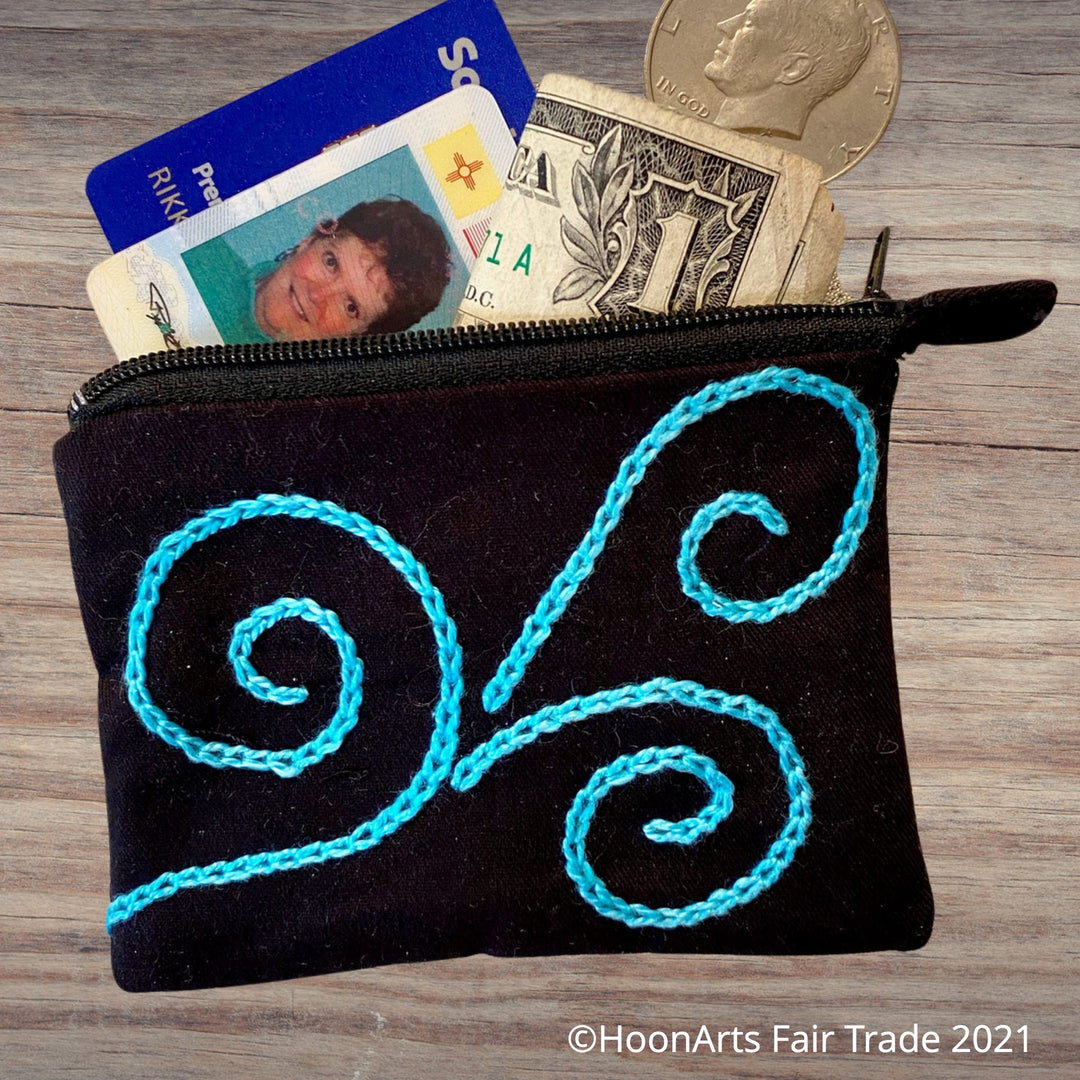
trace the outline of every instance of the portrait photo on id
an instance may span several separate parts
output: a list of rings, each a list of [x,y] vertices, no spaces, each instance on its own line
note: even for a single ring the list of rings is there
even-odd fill
[[[238,343],[317,339],[402,331],[421,325],[437,325],[450,314],[441,309],[452,277],[467,273],[440,224],[437,210],[408,150],[394,152],[184,252],[182,258],[224,343]]]

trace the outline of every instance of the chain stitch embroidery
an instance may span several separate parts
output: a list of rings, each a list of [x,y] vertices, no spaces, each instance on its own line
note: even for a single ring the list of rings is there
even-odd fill
[[[683,532],[677,566],[684,594],[699,603],[705,613],[732,622],[754,621],[766,622],[781,612],[769,607],[776,601],[733,601],[716,593],[704,580],[697,565],[697,557],[701,542],[716,522],[734,513],[739,513],[757,518],[768,531],[778,536],[788,535],[787,522],[767,497],[758,493],[730,491],[698,509],[689,525]]]
[[[270,752],[200,740],[173,722],[153,703],[146,685],[146,639],[163,583],[176,561],[198,542],[243,520],[278,515],[320,520],[358,536],[399,571],[418,595],[432,624],[442,676],[430,748],[409,786],[388,807],[344,837],[170,872],[111,901],[106,921],[109,930],[151,903],[189,887],[227,883],[347,856],[375,845],[415,815],[450,773],[455,753],[463,685],[456,627],[424,567],[382,527],[337,505],[300,496],[265,494],[211,510],[166,537],[145,564],[129,621],[128,698],[146,728],[196,761],[214,766],[265,769],[287,778],[337,750],[358,717],[363,669],[352,640],[333,613],[307,598],[280,598],[235,624],[228,652],[238,683],[259,699],[286,705],[305,700],[304,687],[279,687],[255,671],[248,658],[256,637],[283,618],[300,616],[334,639],[342,661],[342,687],[336,716],[313,740],[294,750]],[[711,793],[700,814],[675,823],[656,818],[642,828],[653,842],[688,844],[713,831],[732,811],[733,785],[711,759],[684,746],[648,748],[600,768],[577,796],[567,816],[563,849],[568,873],[584,899],[601,914],[633,926],[686,927],[750,901],[775,882],[791,862],[809,827],[811,791],[802,759],[776,714],[747,695],[734,696],[690,682],[658,677],[641,684],[591,694],[546,707],[500,731],[457,763],[450,786],[461,792],[473,786],[498,759],[586,715],[672,702],[749,722],[763,731],[777,754],[789,795],[789,818],[752,873],[682,908],[654,908],[616,898],[594,872],[585,853],[585,840],[599,801],[611,790],[639,776],[672,769],[699,777]],[[683,589],[708,615],[732,621],[767,622],[822,594],[847,568],[866,526],[878,468],[876,437],[868,411],[850,390],[826,378],[794,369],[769,368],[708,386],[682,400],[659,421],[620,466],[590,529],[525,623],[520,636],[482,693],[484,709],[492,713],[503,706],[581,584],[587,579],[636,486],[660,451],[689,425],[732,402],[769,389],[817,397],[841,411],[854,431],[859,455],[857,484],[831,553],[819,570],[777,596],[761,601],[731,600],[715,592],[703,579],[696,563],[700,542],[718,520],[735,512],[755,516],[772,534],[786,535],[787,523],[769,500],[759,493],[728,492],[699,509],[682,535],[677,567]]]
[[[791,737],[774,712],[746,695],[733,696],[692,682],[660,677],[644,683],[572,698],[560,704],[544,708],[501,731],[456,764],[450,786],[461,792],[473,787],[498,760],[566,725],[593,715],[657,704],[678,704],[745,721],[763,730],[778,756],[789,795],[789,815],[781,833],[755,868],[728,888],[718,888],[707,899],[677,908],[653,908],[616,897],[593,871],[585,853],[585,839],[599,801],[614,787],[623,785],[638,776],[673,768],[699,777],[712,792],[704,809],[695,816],[675,823],[658,818],[643,825],[643,832],[653,842],[689,844],[709,833],[732,812],[733,786],[713,760],[686,747],[652,747],[620,758],[597,771],[575,799],[567,816],[563,849],[568,873],[584,899],[601,914],[637,927],[671,928],[694,925],[752,900],[779,878],[804,840],[811,820],[810,802],[812,794],[803,763]]]
[[[146,686],[145,656],[147,635],[162,585],[177,560],[195,544],[220,531],[256,517],[279,516],[318,520],[356,535],[395,568],[418,595],[432,625],[441,675],[439,698],[433,710],[434,728],[425,758],[409,784],[390,805],[346,835],[333,840],[253,854],[163,874],[151,882],[113,899],[107,911],[107,929],[152,903],[186,888],[229,883],[345,857],[374,846],[418,813],[449,773],[456,752],[460,704],[464,689],[461,652],[456,627],[424,566],[383,528],[335,504],[299,495],[264,494],[209,511],[166,537],[145,564],[129,622],[129,657],[125,673],[132,707],[148,729],[195,760],[212,766],[271,769],[281,776],[294,776],[303,768],[338,748],[345,733],[356,723],[362,667],[358,658],[352,668],[348,657],[355,657],[355,645],[344,631],[336,638],[337,616],[306,599],[279,598],[235,625],[228,653],[239,681],[264,700],[285,690],[285,705],[301,700],[298,688],[280,688],[254,673],[247,656],[256,636],[282,618],[297,615],[317,624],[335,639],[342,661],[342,691],[336,718],[311,743],[278,757],[241,746],[207,743],[171,722],[153,702]],[[339,719],[345,709],[352,710],[347,718]]]
[[[487,712],[496,712],[506,704],[528,665],[548,637],[580,585],[590,576],[611,532],[618,524],[627,503],[653,459],[687,427],[731,403],[764,391],[777,390],[820,398],[842,412],[855,433],[859,456],[857,485],[832,551],[821,568],[770,601],[737,602],[748,618],[763,622],[783,613],[791,613],[812,597],[819,596],[844,570],[854,554],[868,518],[877,471],[876,435],[867,409],[850,390],[829,379],[794,368],[768,368],[719,383],[712,383],[682,400],[662,417],[622,463],[587,533],[527,619],[519,637],[483,691],[483,705]],[[766,523],[763,506],[757,502],[749,512]],[[689,587],[680,567],[685,592]]]

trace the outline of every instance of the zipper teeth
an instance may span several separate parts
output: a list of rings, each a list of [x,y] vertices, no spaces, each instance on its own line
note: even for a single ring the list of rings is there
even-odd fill
[[[159,352],[120,362],[92,377],[74,394],[68,410],[70,416],[119,384],[144,374],[217,367],[291,364],[314,360],[367,359],[450,351],[479,344],[494,345],[635,335],[655,330],[703,328],[758,319],[809,316],[868,316],[882,313],[882,301],[872,300],[845,304],[771,305],[724,308],[712,312],[669,315],[513,322],[481,326],[441,328],[364,337],[235,345],[198,346],[174,351]]]

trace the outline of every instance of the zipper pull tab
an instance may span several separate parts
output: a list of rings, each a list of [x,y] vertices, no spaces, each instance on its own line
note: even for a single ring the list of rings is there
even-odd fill
[[[936,291],[903,303],[901,309],[903,320],[900,341],[904,352],[911,352],[920,344],[950,345],[1000,341],[1024,334],[1040,325],[1053,308],[1057,293],[1056,284],[1046,280],[1029,279],[982,286]]]
[[[880,299],[889,300],[889,296],[883,289],[883,280],[886,260],[891,230],[889,226],[884,226],[876,239],[865,288],[862,299],[867,300]]]

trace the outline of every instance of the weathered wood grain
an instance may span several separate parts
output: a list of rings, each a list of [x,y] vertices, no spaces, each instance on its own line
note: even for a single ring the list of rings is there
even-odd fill
[[[96,729],[96,681],[79,618],[50,458],[72,390],[113,360],[84,294],[85,273],[109,252],[82,190],[95,163],[422,9],[423,1],[290,0],[279,2],[172,0],[0,1],[0,1077],[37,1078],[231,1077],[442,1078],[692,1076],[859,1078],[1013,1076],[1070,1079],[1080,1065],[1080,914],[1077,679],[1080,632],[1080,381],[1075,348],[1080,328],[1080,69],[1080,10],[1073,0],[894,0],[903,45],[904,85],[894,122],[878,149],[832,188],[850,228],[841,277],[856,289],[880,225],[895,227],[886,285],[897,297],[955,285],[1037,276],[1057,280],[1062,303],[1038,334],[990,346],[921,350],[904,361],[894,417],[889,486],[895,639],[915,802],[939,913],[932,941],[918,953],[796,958],[614,956],[503,960],[480,957],[194,994],[126,996],[112,983],[103,921],[108,875],[106,820]],[[574,1055],[565,1040],[575,1022],[659,1031],[860,1023],[899,1029],[917,1021],[950,1036],[952,1023],[1030,1025],[1031,1053],[1009,1056],[865,1057]],[[506,0],[500,5],[533,78],[558,69],[640,93],[645,42],[656,1]]]

